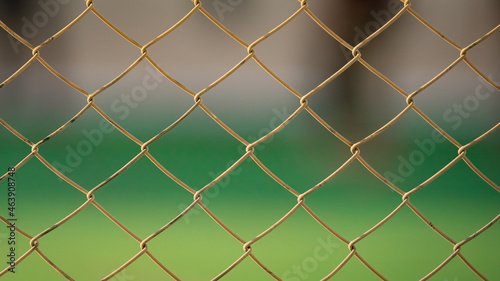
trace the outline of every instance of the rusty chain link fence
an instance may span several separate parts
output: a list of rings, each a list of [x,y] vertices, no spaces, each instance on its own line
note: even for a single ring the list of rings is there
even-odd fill
[[[468,52],[500,30],[498,25],[476,40],[465,45],[459,45],[437,29],[411,7],[414,1],[405,0],[395,15],[377,30],[353,47],[328,27],[309,7],[314,1],[296,1],[296,11],[280,24],[253,42],[244,41],[224,25],[221,18],[208,12],[204,6],[212,4],[204,0],[192,0],[193,8],[177,22],[147,44],[140,44],[121,30],[99,12],[99,1],[86,0],[86,7],[75,19],[36,47],[0,20],[0,26],[24,47],[30,48],[32,57],[0,84],[0,88],[7,86],[36,64],[40,64],[62,81],[80,93],[86,102],[79,112],[57,129],[42,139],[31,140],[18,131],[12,125],[0,118],[0,124],[31,148],[31,152],[12,168],[22,174],[23,166],[29,161],[38,160],[60,178],[80,192],[85,202],[54,224],[39,233],[30,233],[21,226],[15,226],[15,231],[29,240],[29,250],[18,254],[13,264],[2,263],[4,267],[0,273],[0,278],[8,278],[10,269],[21,265],[29,256],[38,255],[64,278],[74,280],[71,274],[45,254],[40,239],[51,235],[52,231],[71,221],[76,215],[88,208],[96,208],[123,231],[137,242],[137,253],[101,279],[109,281],[125,270],[142,256],[146,256],[164,272],[165,279],[186,280],[150,251],[150,244],[159,235],[182,222],[182,218],[199,208],[209,216],[225,231],[241,244],[241,255],[211,280],[221,280],[245,261],[252,260],[271,278],[277,280],[286,279],[263,261],[253,251],[254,244],[267,236],[301,209],[305,211],[322,227],[345,244],[349,252],[340,263],[327,265],[329,273],[322,280],[331,279],[354,260],[358,260],[380,280],[389,280],[386,276],[362,256],[360,242],[370,236],[402,210],[410,210],[431,229],[449,243],[449,255],[424,276],[420,280],[428,280],[452,261],[460,260],[480,279],[489,280],[461,251],[463,247],[491,228],[500,218],[500,213],[464,240],[456,241],[435,225],[419,210],[419,206],[410,202],[410,198],[437,179],[457,163],[463,162],[476,174],[493,189],[500,193],[500,186],[473,164],[466,154],[469,149],[481,142],[500,128],[500,122],[468,143],[459,142],[421,110],[415,98],[458,65],[465,64],[491,86],[500,92],[500,87],[468,58]],[[361,65],[399,93],[401,101],[406,101],[406,106],[387,123],[360,140],[348,139],[321,117],[308,104],[308,100],[355,64]],[[96,186],[82,186],[63,173],[42,156],[39,151],[56,136],[71,127],[73,123],[83,117],[90,109],[94,109],[115,128],[137,145],[137,154],[118,170]],[[241,136],[215,115],[204,102],[204,97],[210,95],[212,89],[236,73],[249,61],[254,61],[271,77],[296,98],[296,107],[290,115],[266,134],[252,142]],[[95,15],[113,31],[137,48],[137,59],[111,81],[93,92],[88,92],[59,72],[44,59],[44,49],[51,44],[90,14]],[[170,34],[195,15],[200,13],[241,46],[247,53],[243,58],[223,75],[197,93],[179,82],[148,54],[148,49],[162,40],[168,39]],[[385,176],[383,171],[377,171],[363,155],[363,145],[371,141],[410,113],[416,113],[450,143],[456,147],[457,153],[455,158],[422,183],[405,192],[396,183]],[[299,114],[309,114],[332,135],[343,143],[345,151],[350,151],[351,155],[346,161],[320,182],[303,192],[299,192],[284,181],[256,156],[256,148],[292,123]],[[172,219],[146,237],[139,236],[99,203],[99,192],[142,158],[146,158],[187,192],[192,193],[192,201]],[[229,227],[202,202],[203,195],[250,158],[257,165],[270,177],[296,198],[295,205],[264,231],[251,239],[244,239]],[[350,58],[340,69],[310,91],[302,92],[289,85],[262,60],[255,48],[293,21],[299,15],[306,15],[331,37],[350,51]],[[142,140],[121,126],[119,122],[106,113],[96,102],[112,86],[119,81],[127,79],[127,75],[141,62],[147,62],[192,99],[192,106],[159,133],[147,140]],[[245,150],[241,157],[229,165],[227,169],[200,188],[189,186],[160,163],[149,149],[152,144],[163,138],[169,138],[169,133],[196,110],[200,109],[236,140],[245,146]],[[363,59],[363,48],[406,14],[412,17],[456,50],[456,59],[423,85],[409,93]],[[379,222],[354,239],[348,239],[336,230],[335,226],[326,222],[307,205],[307,198],[336,177],[356,161],[386,186],[401,195],[401,202]],[[8,227],[12,221],[2,207],[0,218]],[[0,178],[2,185],[12,177],[11,171],[6,171]]]

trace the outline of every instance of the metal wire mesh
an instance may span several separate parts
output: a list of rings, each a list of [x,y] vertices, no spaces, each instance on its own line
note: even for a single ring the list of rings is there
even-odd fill
[[[327,231],[342,241],[348,248],[349,254],[321,280],[329,280],[353,258],[357,259],[382,280],[388,280],[358,253],[356,245],[386,223],[404,208],[409,208],[426,224],[450,244],[453,252],[421,280],[427,280],[454,259],[460,259],[481,279],[488,280],[461,252],[461,248],[496,223],[500,218],[500,214],[467,238],[461,241],[455,241],[433,224],[410,201],[410,197],[435,180],[453,166],[462,161],[492,188],[500,192],[500,187],[479,170],[466,156],[467,150],[480,142],[500,127],[500,122],[469,143],[462,144],[440,127],[418,107],[414,99],[420,93],[438,80],[460,63],[464,62],[483,79],[500,92],[500,86],[496,84],[468,59],[467,52],[481,43],[500,29],[499,25],[473,42],[464,47],[454,42],[435,28],[411,8],[412,1],[405,0],[402,8],[384,25],[357,45],[351,46],[322,22],[308,7],[308,0],[298,1],[296,11],[280,24],[253,42],[245,42],[204,9],[201,0],[192,0],[194,6],[182,19],[145,45],[139,44],[105,18],[96,8],[93,0],[87,0],[85,9],[70,23],[38,46],[34,46],[0,21],[0,26],[17,40],[32,51],[32,57],[14,73],[0,84],[0,88],[10,83],[37,61],[55,76],[85,96],[87,103],[73,118],[41,140],[32,141],[17,131],[0,117],[0,123],[15,136],[31,147],[31,153],[14,166],[16,170],[21,169],[26,162],[35,157],[54,173],[86,196],[86,201],[78,208],[50,227],[39,233],[28,233],[16,226],[16,231],[30,240],[30,249],[17,258],[16,265],[20,263],[35,252],[60,274],[69,280],[74,279],[70,276],[39,249],[39,240],[70,220],[81,211],[93,205],[131,237],[137,241],[140,250],[124,264],[102,279],[109,280],[133,263],[141,256],[146,255],[167,274],[175,280],[182,280],[148,250],[148,244],[160,234],[166,231],[197,206],[201,207],[220,227],[242,244],[242,255],[212,280],[218,280],[236,267],[245,259],[251,259],[275,280],[282,280],[252,253],[252,245],[267,235],[294,214],[298,209],[302,208]],[[253,142],[248,142],[217,117],[203,102],[203,98],[210,90],[236,72],[243,65],[250,60],[254,61],[273,78],[297,98],[298,106],[288,118],[267,134]],[[89,190],[81,186],[59,171],[39,153],[39,148],[70,127],[74,121],[82,117],[91,107],[124,135],[137,144],[140,149],[139,153],[111,176]],[[406,101],[407,106],[387,123],[360,141],[353,141],[343,136],[317,114],[308,104],[308,99],[338,77],[355,63],[359,63],[397,91]],[[456,157],[431,177],[406,193],[373,168],[362,156],[360,146],[369,142],[393,125],[410,111],[416,113],[459,150]],[[181,187],[193,195],[193,202],[170,221],[145,238],[140,238],[98,203],[96,193],[139,160],[146,157]],[[179,27],[195,13],[200,13],[212,22],[246,50],[248,54],[238,63],[218,79],[199,92],[195,92],[180,83],[160,67],[148,54],[148,49]],[[174,122],[152,138],[143,142],[121,126],[100,108],[96,103],[96,99],[112,85],[125,78],[126,74],[136,67],[141,61],[147,61],[173,83],[194,99],[192,106]],[[111,29],[137,48],[139,55],[135,61],[114,79],[93,93],[87,92],[57,71],[42,58],[43,49],[69,30],[89,14],[94,14]],[[296,118],[302,112],[306,112],[333,135],[345,144],[345,149],[351,152],[352,156],[326,178],[303,193],[297,192],[271,171],[254,153],[256,147],[280,131]],[[245,153],[226,170],[202,188],[197,190],[184,183],[162,165],[148,150],[149,146],[161,138],[167,136],[170,130],[177,126],[197,108],[200,108],[227,132],[246,147]],[[305,14],[334,39],[352,52],[352,57],[339,70],[309,92],[301,93],[286,83],[258,58],[255,47],[269,38],[296,18],[300,14]],[[252,159],[264,172],[297,198],[297,203],[283,216],[267,229],[250,240],[244,240],[223,223],[202,201],[204,193],[218,183],[247,159]],[[361,49],[399,19],[404,14],[409,14],[451,46],[455,48],[457,53],[456,60],[434,77],[412,93],[406,92],[363,59]],[[355,161],[359,162],[372,174],[390,188],[402,196],[401,203],[382,220],[354,240],[348,240],[323,221],[306,203],[306,198],[335,177]],[[6,225],[10,225],[8,217],[1,214],[0,218]],[[0,272],[0,276],[5,275],[12,266],[8,266]],[[8,178],[10,174],[6,173],[0,178],[1,183]]]

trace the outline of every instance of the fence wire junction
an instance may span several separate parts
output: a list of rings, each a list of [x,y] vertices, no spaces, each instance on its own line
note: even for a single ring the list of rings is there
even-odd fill
[[[456,43],[438,30],[411,8],[412,0],[405,0],[401,9],[388,22],[357,45],[352,46],[335,33],[309,9],[307,0],[298,1],[296,11],[280,24],[253,42],[245,42],[227,28],[217,19],[203,8],[204,0],[190,0],[194,7],[175,24],[145,45],[139,44],[102,15],[96,7],[98,1],[86,0],[86,7],[74,20],[38,46],[34,46],[0,20],[0,26],[32,52],[31,58],[13,74],[0,84],[0,88],[10,83],[37,61],[56,77],[85,96],[87,103],[73,118],[41,140],[34,142],[25,137],[0,117],[0,124],[31,148],[31,152],[14,167],[18,170],[34,156],[55,174],[85,195],[87,200],[79,207],[58,222],[38,234],[30,234],[16,226],[16,231],[30,240],[30,249],[17,258],[16,265],[35,252],[61,275],[70,280],[75,280],[41,251],[39,240],[70,220],[78,213],[92,205],[100,211],[138,243],[139,251],[127,261],[106,276],[101,280],[109,280],[133,263],[141,256],[146,255],[172,279],[181,280],[177,275],[151,253],[148,248],[148,243],[164,232],[197,206],[201,207],[215,222],[241,244],[243,250],[241,256],[211,280],[219,280],[236,267],[245,259],[251,259],[275,280],[282,280],[252,253],[252,245],[267,235],[289,218],[301,207],[327,231],[340,240],[348,247],[349,253],[340,264],[332,266],[331,272],[321,280],[327,280],[334,276],[353,258],[357,259],[382,280],[389,280],[358,253],[356,244],[368,236],[387,222],[397,213],[406,207],[410,209],[434,231],[451,244],[452,253],[420,280],[428,280],[453,259],[460,259],[481,279],[488,280],[461,252],[461,248],[496,223],[500,218],[500,214],[462,241],[455,241],[433,224],[410,201],[410,197],[435,180],[457,163],[462,161],[493,189],[500,192],[500,187],[479,170],[466,156],[466,151],[500,128],[500,122],[470,142],[463,144],[456,140],[429,117],[418,107],[414,99],[419,94],[446,74],[462,61],[499,92],[500,87],[488,77],[468,59],[467,52],[481,43],[500,29],[500,24],[465,47]],[[254,142],[248,142],[217,117],[203,102],[203,98],[210,90],[233,74],[249,60],[253,60],[266,72],[297,98],[298,106],[288,118],[267,134]],[[86,189],[59,171],[39,154],[40,147],[71,126],[74,121],[82,117],[91,107],[95,110],[121,133],[137,144],[140,150],[132,159],[108,178],[91,189]],[[387,123],[366,137],[358,141],[349,140],[337,131],[308,106],[308,99],[356,63],[360,64],[398,92],[406,102],[407,106]],[[406,193],[373,168],[362,156],[360,146],[369,142],[393,125],[410,111],[416,113],[459,150],[456,157],[431,177]],[[160,170],[193,196],[193,202],[174,218],[146,238],[140,238],[97,202],[98,191],[143,157],[148,158]],[[89,93],[61,74],[42,58],[43,49],[69,30],[88,14],[94,14],[112,30],[118,34],[139,50],[137,59],[118,76],[95,92]],[[247,55],[222,76],[199,92],[194,92],[176,80],[148,55],[148,48],[159,42],[184,23],[195,13],[200,13],[248,51]],[[320,182],[302,193],[296,191],[271,171],[254,153],[256,147],[277,133],[290,123],[304,110],[328,131],[345,144],[352,154],[342,165]],[[148,62],[166,78],[193,98],[193,105],[174,122],[149,140],[142,141],[126,130],[115,120],[103,111],[95,102],[98,97],[110,87],[122,79],[143,60]],[[148,147],[178,125],[197,108],[201,108],[208,116],[233,137],[246,147],[245,153],[221,174],[200,189],[195,189],[187,185],[168,170],[149,152]],[[297,198],[297,203],[284,215],[267,229],[252,239],[244,240],[227,226],[202,203],[203,194],[219,182],[247,159],[252,159],[264,172]],[[306,93],[300,93],[275,74],[266,64],[257,57],[255,47],[273,35],[296,18],[300,14],[305,14],[328,34],[352,53],[350,60],[331,76],[313,89]],[[451,46],[456,49],[457,58],[437,75],[413,92],[408,93],[363,59],[361,49],[399,19],[404,14],[409,14]],[[392,210],[387,216],[358,237],[352,240],[346,239],[320,218],[306,203],[306,198],[335,177],[355,161],[359,162],[372,174],[390,188],[402,196],[401,203]],[[0,219],[7,225],[11,225],[6,216],[0,214]],[[6,274],[12,266],[8,266],[0,272],[0,277]],[[6,180],[10,174],[6,173],[0,177],[0,182]]]

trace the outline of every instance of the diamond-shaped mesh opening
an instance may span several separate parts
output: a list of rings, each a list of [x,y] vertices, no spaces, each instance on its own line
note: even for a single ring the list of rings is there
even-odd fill
[[[449,243],[425,225],[409,208],[405,207],[398,213],[386,224],[361,241],[356,245],[360,254],[371,264],[376,268],[390,280],[395,280],[407,278],[413,280],[419,280],[425,276],[428,272],[438,265],[451,254],[452,248]],[[423,249],[433,252],[433,255],[427,255]],[[406,270],[393,270],[393,266],[400,268],[404,268]]]
[[[78,113],[85,104],[83,97],[80,93],[60,80],[49,72],[46,68],[36,61],[20,74],[19,79],[14,80],[3,88],[0,98],[0,118],[2,118],[16,130],[27,138],[33,141],[38,141],[54,131]],[[36,120],[44,119],[44,125],[40,126]],[[24,83],[24,79],[30,80],[30,83]],[[62,109],[61,104],[69,104]],[[54,102],[47,103],[46,100],[53,100]]]
[[[336,265],[340,263],[349,253],[347,246],[340,240],[314,221],[306,211],[302,210],[298,210],[285,222],[274,231],[255,244],[254,249],[255,253],[275,272],[278,277],[284,280],[298,278],[305,278],[305,280],[315,280],[320,279],[330,273]],[[281,260],[281,256],[287,256],[286,261]]]
[[[203,98],[204,104],[219,118],[233,130],[248,141],[252,142],[268,133],[286,120],[286,119],[297,106],[298,100],[291,92],[281,85],[267,73],[254,61],[250,61],[241,66],[237,71],[207,93]],[[231,104],[231,110],[227,110],[227,104]],[[259,80],[259,85],[255,85],[254,80]],[[247,80],[246,77],[252,77],[252,80]],[[252,118],[257,115],[260,118]],[[225,101],[221,104],[221,100]]]
[[[416,97],[415,100],[421,110],[433,120],[433,121],[458,141],[464,143],[471,141],[474,137],[480,135],[494,126],[500,121],[500,115],[496,109],[500,104],[500,97],[499,92],[485,80],[472,71],[464,62],[460,62],[458,65]],[[449,89],[449,92],[443,92],[442,89]],[[488,76],[492,77],[490,73]]]
[[[175,79],[191,90],[196,93],[206,88],[239,63],[247,54],[245,48],[206,18],[203,14],[197,11],[178,26],[173,26],[163,32],[170,30],[172,31],[165,37],[150,47],[150,56],[167,72]],[[200,63],[197,67],[190,67],[181,63],[186,60],[194,60]],[[220,44],[224,44],[225,48],[220,48]]]

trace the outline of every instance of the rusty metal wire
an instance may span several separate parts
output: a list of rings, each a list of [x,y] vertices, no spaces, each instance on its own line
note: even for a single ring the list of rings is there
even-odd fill
[[[87,97],[87,103],[73,118],[41,140],[33,142],[17,131],[5,121],[0,118],[0,124],[25,143],[31,147],[31,153],[16,165],[15,169],[21,169],[26,162],[35,157],[54,173],[86,196],[87,200],[79,207],[55,224],[39,233],[31,235],[17,227],[17,232],[29,239],[31,248],[17,259],[17,265],[35,252],[60,274],[69,280],[74,280],[39,250],[39,239],[70,220],[85,208],[92,204],[138,243],[139,251],[125,263],[106,276],[101,280],[109,280],[143,255],[147,256],[174,280],[182,280],[148,250],[148,243],[177,222],[198,205],[221,227],[242,244],[242,255],[212,280],[218,280],[239,265],[243,260],[250,258],[275,280],[282,280],[252,253],[252,245],[270,233],[301,207],[324,228],[348,246],[349,254],[321,280],[328,280],[333,276],[354,257],[362,263],[380,279],[387,280],[376,268],[372,266],[358,253],[356,245],[387,222],[403,208],[409,208],[434,231],[451,244],[452,252],[442,263],[420,280],[427,280],[457,256],[481,279],[487,280],[460,251],[463,246],[485,231],[500,219],[500,214],[469,237],[461,241],[455,241],[434,225],[410,201],[411,196],[432,182],[457,163],[462,161],[491,187],[500,192],[500,187],[479,170],[466,156],[467,150],[481,141],[500,127],[499,123],[469,143],[463,144],[456,140],[417,107],[414,98],[456,66],[462,60],[476,73],[496,89],[500,91],[500,86],[496,84],[468,59],[467,52],[482,42],[500,29],[499,25],[475,41],[464,47],[454,42],[435,28],[411,8],[412,1],[405,0],[402,8],[384,25],[356,46],[352,46],[330,29],[309,9],[307,0],[299,1],[296,11],[280,24],[253,42],[248,43],[238,37],[202,7],[202,0],[190,0],[194,6],[183,18],[160,35],[145,45],[141,45],[128,36],[96,10],[93,0],[86,0],[86,8],[70,23],[38,46],[33,46],[0,20],[0,26],[17,40],[32,51],[32,57],[14,73],[0,84],[0,88],[10,83],[37,61],[62,81]],[[203,95],[230,76],[249,60],[254,60],[259,66],[297,98],[298,106],[288,118],[266,135],[251,143],[247,141],[219,119],[215,115],[203,102]],[[74,121],[82,117],[91,107],[124,135],[136,143],[140,148],[140,152],[125,165],[101,183],[89,190],[79,185],[58,170],[39,154],[39,148],[72,125]],[[393,88],[405,98],[407,106],[387,123],[360,141],[352,142],[337,131],[308,106],[308,99],[339,76],[356,62],[358,62]],[[361,146],[389,128],[411,110],[416,113],[458,149],[457,156],[434,175],[406,193],[393,184],[371,166],[361,155]],[[146,157],[180,186],[193,195],[193,202],[172,220],[145,238],[140,238],[112,215],[96,201],[96,193],[142,157]],[[145,142],[141,141],[117,123],[94,102],[101,93],[120,80],[145,59],[169,80],[185,92],[193,97],[193,104],[182,116],[154,137]],[[316,185],[301,194],[288,185],[261,162],[254,153],[254,148],[271,137],[286,126],[303,111],[307,112],[333,135],[345,144],[352,154],[338,169]],[[196,12],[203,15],[248,51],[246,56],[238,63],[218,79],[199,92],[195,92],[180,83],[161,68],[148,54],[148,49],[180,26]],[[227,132],[246,147],[245,153],[226,170],[215,179],[197,191],[177,178],[156,160],[148,149],[150,145],[169,132],[193,112],[196,108],[200,108]],[[94,14],[110,28],[139,50],[137,59],[114,79],[93,93],[87,92],[58,72],[42,58],[43,48],[55,41],[88,14]],[[255,47],[294,20],[300,14],[306,14],[329,35],[352,52],[352,58],[339,70],[309,92],[302,94],[286,83],[257,57]],[[260,168],[290,193],[297,197],[297,202],[286,214],[267,229],[249,241],[240,237],[227,226],[202,203],[203,194],[219,182],[248,158],[252,159]],[[412,93],[406,92],[363,59],[361,49],[399,19],[404,14],[409,14],[457,50],[457,59],[437,75]],[[306,198],[345,169],[355,161],[359,161],[367,170],[390,188],[402,196],[401,203],[383,219],[357,238],[349,240],[338,233],[307,206]],[[0,215],[0,219],[6,224],[11,225],[5,216]],[[10,266],[0,272],[1,277],[9,270]],[[0,177],[0,182],[8,177],[7,173]]]

